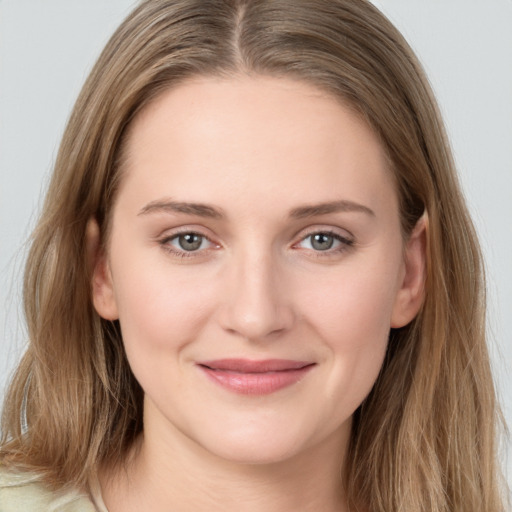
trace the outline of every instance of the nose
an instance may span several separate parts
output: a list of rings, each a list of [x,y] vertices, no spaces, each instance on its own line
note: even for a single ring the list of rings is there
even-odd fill
[[[294,315],[290,300],[290,291],[284,282],[284,278],[271,254],[252,255],[238,258],[230,268],[225,298],[220,316],[221,325],[223,329],[250,341],[262,341],[270,337],[274,337],[290,329],[294,321]]]

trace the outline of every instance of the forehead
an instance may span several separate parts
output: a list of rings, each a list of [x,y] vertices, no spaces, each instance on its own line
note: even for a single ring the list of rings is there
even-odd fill
[[[320,202],[340,199],[340,195],[351,195],[349,199],[361,202],[372,201],[387,188],[394,197],[394,187],[383,148],[374,132],[353,110],[334,97],[308,84],[290,79],[242,76],[229,79],[201,78],[190,80],[163,93],[136,118],[131,127],[127,143],[122,189],[131,190],[148,201],[164,195],[209,203],[222,200],[227,193],[243,203],[249,201],[265,203],[279,197],[293,207],[293,202]]]

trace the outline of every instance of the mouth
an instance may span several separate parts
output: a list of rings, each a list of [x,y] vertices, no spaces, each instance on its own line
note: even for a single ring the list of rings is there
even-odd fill
[[[234,359],[223,359],[211,361],[205,361],[197,364],[200,370],[212,381],[228,390],[239,394],[252,395],[263,395],[272,393],[293,385],[303,379],[316,363],[309,361],[299,361],[278,359],[260,360]]]

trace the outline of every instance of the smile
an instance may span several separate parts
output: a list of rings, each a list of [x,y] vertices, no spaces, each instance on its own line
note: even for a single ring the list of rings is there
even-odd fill
[[[207,361],[198,363],[198,367],[214,382],[227,389],[238,394],[255,395],[263,395],[272,393],[299,382],[316,364],[311,362],[275,359],[258,361],[242,359],[221,359],[223,360]]]

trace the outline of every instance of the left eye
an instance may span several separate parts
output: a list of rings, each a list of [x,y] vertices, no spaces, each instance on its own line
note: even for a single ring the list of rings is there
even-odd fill
[[[175,248],[181,251],[190,252],[194,252],[199,250],[208,248],[212,243],[204,236],[197,233],[189,232],[191,233],[184,233],[177,235],[172,238],[168,240],[168,243]]]
[[[309,235],[302,240],[298,245],[303,248],[310,249],[316,251],[326,251],[338,248],[342,245],[351,245],[351,241],[345,239],[339,235],[334,234],[326,232],[318,232]]]

